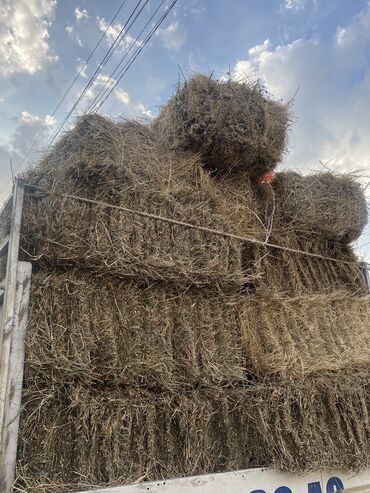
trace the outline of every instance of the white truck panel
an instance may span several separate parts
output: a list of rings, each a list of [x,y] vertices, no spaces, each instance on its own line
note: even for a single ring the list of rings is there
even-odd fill
[[[151,482],[108,488],[95,489],[84,493],[216,493],[330,493],[343,490],[348,492],[370,493],[370,469],[356,474],[343,473],[336,471],[323,471],[302,475],[279,472],[269,468],[255,468],[231,472],[205,475]]]

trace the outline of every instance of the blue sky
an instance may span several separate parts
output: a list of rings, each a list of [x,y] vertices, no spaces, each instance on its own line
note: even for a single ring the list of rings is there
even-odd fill
[[[364,0],[178,0],[175,7],[132,65],[100,111],[111,116],[151,118],[157,114],[159,107],[173,92],[178,81],[196,71],[224,76],[229,72],[237,80],[261,78],[274,97],[288,102],[293,98],[295,119],[290,136],[290,150],[279,169],[299,169],[306,172],[327,167],[333,170],[357,172],[365,187],[370,180],[370,3]],[[10,154],[16,171],[21,169],[38,155],[33,151],[23,163],[23,158],[40,130],[44,129],[43,139],[50,136],[83,89],[112,42],[137,4],[137,0],[127,0],[111,28],[56,114],[51,116],[58,102],[108,25],[123,0],[0,0],[0,203],[11,188]],[[109,79],[110,74],[129,48],[140,46],[139,32],[159,5],[161,0],[142,1],[143,10],[108,63],[102,69],[96,83],[88,90],[73,116],[83,113]],[[370,243],[370,227],[357,244]],[[358,250],[370,261],[370,244]],[[165,0],[160,13],[171,0]]]

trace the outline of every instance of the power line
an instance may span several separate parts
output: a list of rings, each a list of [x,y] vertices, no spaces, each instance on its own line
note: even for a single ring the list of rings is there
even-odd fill
[[[106,94],[106,88],[108,84],[109,86],[108,90],[115,81],[114,79],[115,75],[125,59],[132,49],[138,42],[137,40],[141,37],[143,33],[155,17],[158,12],[166,0],[162,0],[152,15],[143,28],[133,41],[121,60],[102,87],[99,92],[89,106],[86,112],[90,112],[94,107],[96,102],[100,100],[102,93]]]
[[[54,142],[63,127],[77,106],[80,101],[96,78],[99,72],[109,60],[117,47],[122,40],[121,36],[125,29],[125,28],[141,4],[142,0],[139,0],[135,8],[122,28],[106,54],[103,58],[95,72],[74,104],[53,135],[39,153],[37,158]],[[173,0],[171,4],[166,11],[160,18],[136,51],[131,57],[119,73],[119,78],[110,89],[98,106],[94,111],[98,111],[100,109],[127,72],[141,52],[150,40],[157,30],[167,17],[177,2],[177,0]],[[140,11],[141,12],[149,0],[146,0]],[[149,23],[147,23],[143,30],[145,30]],[[106,30],[107,33],[110,26]],[[159,8],[155,11],[158,12]]]
[[[153,28],[146,37],[141,46],[137,49],[135,53],[128,61],[119,73],[119,77],[111,88],[108,93],[100,103],[94,110],[96,113],[100,109],[108,98],[127,72],[134,62],[146,45],[148,43],[159,27],[164,21],[169,14],[173,7],[174,7],[178,0],[173,0],[171,4],[166,11],[161,17]]]
[[[123,0],[120,5],[118,9],[115,13],[109,24],[103,33],[95,46],[87,58],[77,74],[71,82],[67,89],[58,103],[50,117],[51,118],[54,116],[77,81],[85,67],[86,67],[100,45],[105,36],[107,35],[108,31],[117,17],[121,11],[127,0]],[[21,168],[28,157],[44,133],[47,128],[47,123],[45,122],[41,130],[21,161],[17,167],[15,173]],[[3,189],[0,192],[1,195],[6,189],[11,182],[13,178],[10,178]]]
[[[54,116],[77,81],[82,72],[89,62],[109,30],[113,23],[125,4],[127,0],[123,0],[120,6],[112,19],[95,46],[85,61],[65,92],[51,115],[51,119]],[[30,148],[20,163],[20,168],[44,132],[48,125],[44,123],[42,131],[38,135]]]
[[[134,9],[116,37],[114,41],[101,61],[98,66],[94,73],[90,78],[88,82],[76,101],[56,130],[49,140],[41,150],[39,154],[40,155],[49,147],[51,146],[57,137],[67,121],[70,117],[88,90],[94,82],[101,71],[108,62],[119,45],[123,38],[122,35],[125,31],[127,25],[135,14],[143,0],[139,0]],[[143,11],[142,10],[149,1],[150,0],[145,0],[144,4],[139,12]]]

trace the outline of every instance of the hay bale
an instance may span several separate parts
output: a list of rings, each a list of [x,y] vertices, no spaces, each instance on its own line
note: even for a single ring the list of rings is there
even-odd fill
[[[196,75],[181,87],[167,105],[163,107],[159,116],[153,124],[163,135],[163,139],[175,149],[201,153],[204,166],[213,170],[241,171],[252,177],[258,177],[271,170],[281,161],[286,148],[288,127],[290,118],[287,106],[271,100],[260,84],[239,83],[231,81],[223,82],[216,81],[206,76]]]
[[[253,268],[259,275],[254,284],[257,293],[276,293],[291,297],[307,294],[329,294],[339,291],[345,291],[351,296],[365,296],[368,292],[364,279],[358,265],[358,259],[351,246],[336,242],[323,241],[323,239],[291,233],[285,231],[274,221],[272,231],[269,237],[270,242],[285,247],[308,252],[321,256],[328,257],[338,261],[326,260],[295,253],[288,250],[279,250],[271,247],[255,246],[248,244],[243,244],[243,262],[249,271]]]
[[[303,176],[294,172],[278,173],[272,185],[276,195],[276,201],[279,206],[278,220],[280,219],[283,226],[296,233],[345,243],[349,243],[357,239],[362,233],[367,223],[368,216],[366,199],[360,185],[351,174],[336,174],[328,172]]]
[[[370,395],[369,376],[368,371],[354,372],[327,373],[299,381],[289,381],[278,384],[263,383],[258,390],[259,398],[254,402],[259,412],[255,425],[259,434],[258,441],[259,445],[267,456],[272,466],[283,471],[300,473],[324,469],[333,469],[350,472],[368,468],[370,463]]]
[[[250,204],[253,195],[251,184],[245,180],[245,189],[236,204],[228,200],[227,192],[202,169],[197,156],[185,157],[164,150],[153,132],[143,125],[131,122],[115,124],[97,115],[88,115],[79,120],[75,128],[64,136],[49,155],[34,169],[25,174],[27,182],[57,193],[71,193],[91,199],[143,211],[232,233],[239,231],[241,224],[252,232],[258,225]],[[242,270],[240,242],[226,238],[130,214],[103,206],[88,204],[37,191],[27,197],[24,214],[22,247],[42,266],[73,266],[96,272],[99,276],[134,277],[146,282],[161,280],[173,282],[183,287],[187,285],[208,286],[215,290],[235,289],[243,283],[246,277]]]
[[[153,480],[249,467],[262,462],[254,445],[256,433],[248,414],[249,408],[248,401],[238,391],[227,393],[221,389],[205,389],[176,395],[135,390],[128,393],[119,390],[75,388],[49,389],[49,400],[32,390],[25,392],[25,409],[22,414],[20,433],[21,441],[19,449],[17,487],[26,489],[27,493],[43,493],[75,491],[90,487],[125,484],[146,480]],[[73,437],[73,441],[60,439],[64,431]]]
[[[81,382],[86,385],[102,384],[150,388],[160,390],[171,390],[193,388],[204,385],[236,386],[248,380],[239,319],[240,306],[245,298],[241,295],[228,296],[197,290],[182,290],[161,284],[144,287],[132,281],[103,281],[80,271],[69,270],[65,272],[52,271],[38,272],[33,276],[26,351],[26,379],[41,378],[56,381],[62,384]]]
[[[301,379],[313,374],[319,375],[323,373],[365,369],[370,367],[370,316],[369,297],[350,297],[345,293],[338,292],[324,295],[305,295],[293,298],[285,298],[269,293],[254,297],[246,303],[240,319],[247,358],[252,372],[257,376],[271,381],[289,379]]]

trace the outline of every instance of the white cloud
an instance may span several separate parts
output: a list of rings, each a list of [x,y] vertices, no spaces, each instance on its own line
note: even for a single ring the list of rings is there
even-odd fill
[[[349,24],[343,27],[339,26],[336,32],[335,39],[338,49],[342,49],[350,50],[354,49],[357,51],[362,50],[369,45],[370,35],[370,2],[368,2],[367,8],[366,8],[353,18]]]
[[[124,104],[125,108],[124,109],[124,116],[127,118],[134,118],[140,116],[144,116],[149,118],[153,118],[153,115],[151,111],[146,109],[144,105],[140,103],[135,103],[132,99],[128,92],[122,89],[115,89],[114,93],[116,97],[119,102]]]
[[[75,10],[75,15],[77,22],[78,22],[84,19],[88,19],[89,17],[88,13],[86,9],[82,9],[82,10],[78,7],[76,7]]]
[[[120,41],[116,43],[117,49],[119,50],[123,50],[132,48],[133,50],[137,46],[141,46],[141,42],[123,30],[123,25],[119,23],[114,23],[110,26],[104,18],[97,17],[98,28],[104,33],[107,29],[106,37],[107,43],[111,46],[115,41],[118,36],[120,36]]]
[[[267,52],[270,47],[270,41],[268,38],[261,44],[257,45],[253,47],[248,50],[248,53],[250,57],[255,59]]]
[[[238,80],[256,75],[264,80],[268,89],[276,98],[288,101],[296,94],[293,109],[297,118],[292,127],[290,151],[286,159],[286,165],[291,167],[310,168],[320,165],[319,161],[330,162],[329,166],[339,170],[367,169],[370,175],[370,113],[367,109],[370,102],[370,69],[366,60],[367,51],[370,47],[370,3],[365,9],[345,26],[338,29],[332,40],[325,42],[319,39],[298,39],[291,43],[272,47],[269,40],[250,49],[246,59],[237,61],[233,69],[233,78]]]
[[[125,91],[121,89],[117,89],[116,91],[115,89],[115,94],[118,100],[124,104],[127,105],[131,102],[131,99],[128,93]]]
[[[284,0],[284,7],[287,9],[297,10],[301,10],[305,8],[306,2],[306,0]]]
[[[21,114],[21,121],[24,123],[28,125],[37,126],[41,125],[47,127],[51,127],[55,125],[56,121],[56,120],[53,116],[47,115],[45,116],[47,117],[40,117],[39,115],[35,115],[30,113],[26,111],[22,111]]]
[[[57,60],[56,56],[52,54],[48,43],[49,33],[49,29],[55,13],[56,4],[56,0],[2,0],[0,7],[0,74],[4,76],[9,76],[18,72],[23,72],[32,74],[40,70],[49,63]]]
[[[78,33],[76,31],[74,26],[72,25],[68,25],[65,29],[66,31],[74,42],[76,42],[80,47],[84,47],[84,45],[80,38]]]
[[[177,52],[185,42],[186,38],[186,34],[179,25],[179,21],[175,21],[171,23],[165,28],[158,30],[158,35],[161,39],[164,46],[168,49]]]

